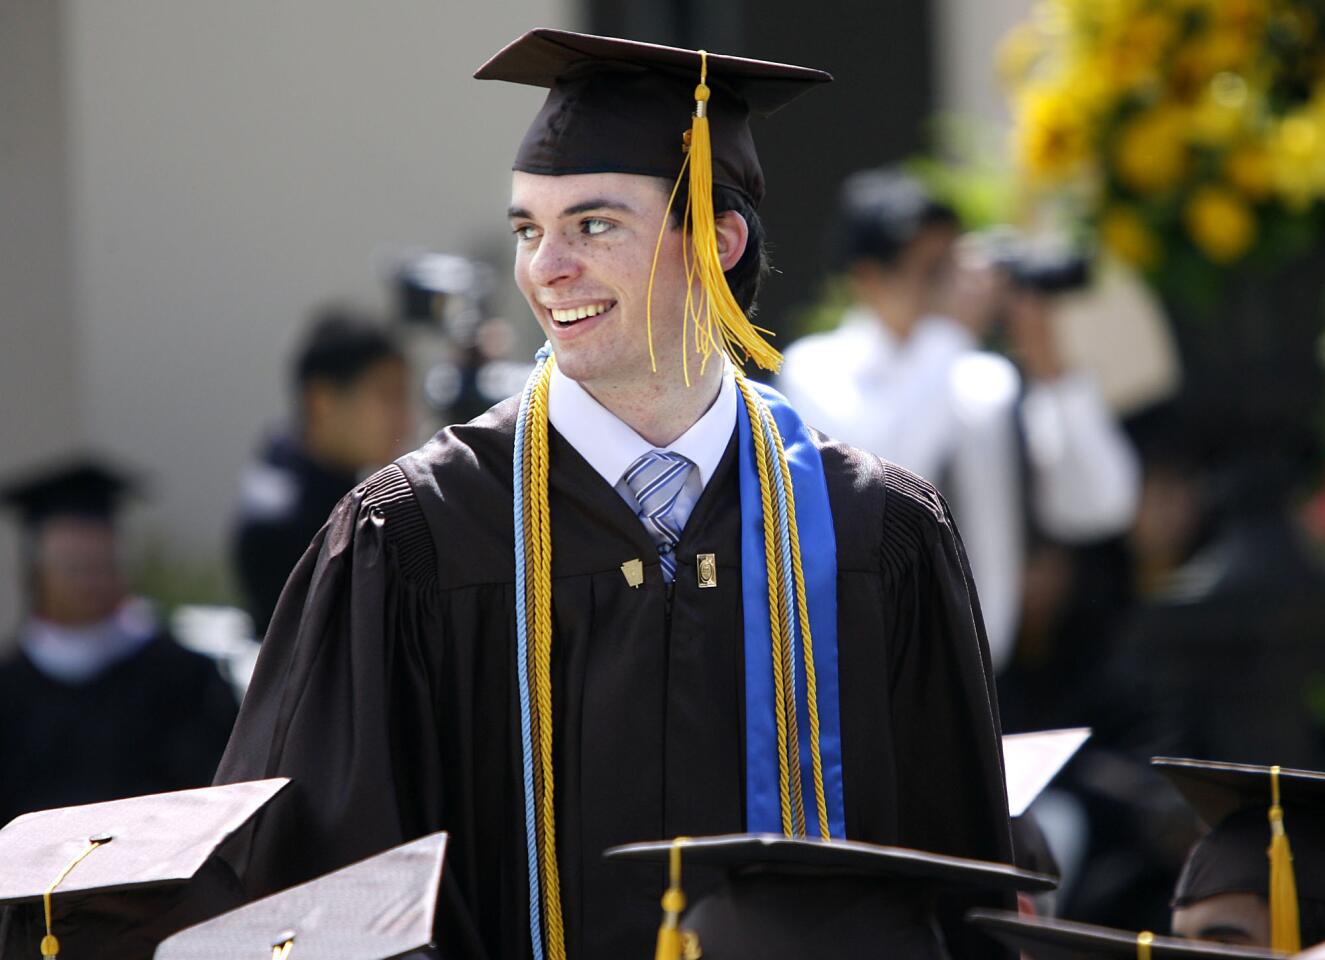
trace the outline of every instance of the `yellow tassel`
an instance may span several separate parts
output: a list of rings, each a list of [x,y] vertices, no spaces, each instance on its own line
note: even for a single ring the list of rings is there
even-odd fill
[[[681,960],[686,954],[686,932],[680,929],[680,918],[685,909],[686,899],[681,883],[681,847],[688,838],[678,836],[672,843],[669,861],[669,885],[662,898],[663,920],[658,932],[655,954],[655,960]]]
[[[1151,960],[1152,952],[1151,948],[1153,943],[1154,937],[1153,933],[1149,931],[1143,931],[1138,934],[1136,939],[1137,955],[1137,960]]]
[[[707,84],[707,53],[701,49],[701,78],[695,92],[696,105],[691,128],[687,137],[688,151],[672,193],[660,232],[650,276],[646,306],[646,319],[651,362],[654,358],[651,311],[652,291],[658,256],[679,185],[689,170],[689,201],[684,221],[691,239],[692,250],[686,257],[687,279],[699,281],[700,291],[696,302],[687,297],[684,324],[694,323],[695,348],[701,357],[701,373],[715,348],[720,350],[739,365],[750,359],[765,371],[778,372],[782,355],[763,338],[773,332],[752,324],[735,299],[726,280],[718,250],[713,195],[712,149],[707,107],[711,92]],[[683,366],[687,386],[690,378],[683,353]]]
[[[1269,898],[1271,929],[1271,948],[1276,951],[1296,954],[1301,948],[1298,898],[1291,851],[1284,824],[1284,812],[1280,801],[1279,766],[1273,766],[1271,770],[1272,802],[1269,812],[1271,831],[1271,842],[1268,850],[1270,878],[1269,887]]]

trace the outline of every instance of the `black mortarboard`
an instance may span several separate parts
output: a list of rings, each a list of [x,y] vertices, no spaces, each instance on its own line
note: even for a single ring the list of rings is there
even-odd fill
[[[0,955],[34,957],[52,954],[40,949],[48,932],[46,901],[50,903],[49,931],[57,938],[59,952],[72,957],[143,958],[165,936],[243,901],[235,878],[213,853],[289,782],[279,778],[124,799],[28,813],[18,817],[0,831],[0,907],[6,908],[0,924]]]
[[[219,960],[223,958],[283,956],[282,949],[294,960],[306,957],[321,960],[387,960],[407,955],[431,946],[447,833],[434,833],[247,905],[179,933],[162,943],[155,955],[156,960]]]
[[[1173,905],[1181,908],[1221,894],[1244,892],[1265,896],[1270,906],[1272,941],[1280,950],[1296,950],[1300,944],[1300,906],[1310,902],[1315,917],[1325,905],[1325,773],[1265,766],[1157,757],[1151,763],[1166,776],[1211,830],[1190,851],[1174,890]],[[1318,930],[1308,930],[1307,942],[1314,942]],[[1289,835],[1295,850],[1289,850]]]
[[[111,517],[124,497],[136,491],[138,483],[126,473],[94,457],[81,457],[49,465],[29,472],[0,488],[0,501],[16,512],[27,526],[33,527],[52,517],[66,515],[106,519]]]
[[[872,956],[885,943],[888,955],[899,960],[931,960],[945,956],[934,928],[933,900],[939,895],[977,890],[1051,890],[1055,885],[1053,878],[1022,871],[1012,866],[856,842],[785,838],[781,836],[742,834],[628,845],[607,851],[607,858],[672,862],[672,884],[663,899],[666,918],[661,936],[696,937],[705,960]],[[726,873],[726,883],[700,901],[677,923],[684,901],[679,882],[680,857],[690,866],[721,867]]]
[[[675,180],[684,160],[683,137],[688,130],[702,61],[698,51],[539,27],[512,42],[481,66],[474,77],[551,88],[545,102],[525,136],[515,159],[514,170],[547,175],[612,172],[640,174]],[[831,75],[816,69],[709,53],[707,57],[714,183],[738,189],[757,205],[764,194],[764,180],[748,124],[750,115],[767,116],[815,85],[832,80]]]
[[[1156,960],[1196,960],[1225,958],[1229,960],[1282,960],[1282,955],[1266,949],[1242,947],[1133,932],[1069,921],[1021,915],[1007,911],[975,910],[968,915],[969,921],[994,938],[1033,960],[1093,960],[1097,958],[1132,958]]]

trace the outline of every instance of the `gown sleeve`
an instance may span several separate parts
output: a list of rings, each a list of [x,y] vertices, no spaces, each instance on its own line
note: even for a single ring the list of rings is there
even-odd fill
[[[444,826],[444,778],[435,685],[441,666],[442,637],[438,636],[436,566],[431,534],[403,471],[392,465],[358,486],[339,503],[294,570],[281,595],[233,733],[219,767],[217,784],[281,776],[293,781],[227,857],[251,899],[325,873]],[[451,923],[459,919],[457,908],[448,910]]]
[[[886,629],[891,642],[891,699],[898,787],[898,832],[901,845],[953,855],[1007,863],[1013,862],[1002,760],[1000,723],[989,650],[974,584],[961,540],[945,502],[931,485],[891,465],[887,474],[882,574],[893,615]],[[956,956],[1005,956],[992,942],[960,921],[968,906],[1013,907],[1010,896],[975,896],[955,907],[943,925]]]

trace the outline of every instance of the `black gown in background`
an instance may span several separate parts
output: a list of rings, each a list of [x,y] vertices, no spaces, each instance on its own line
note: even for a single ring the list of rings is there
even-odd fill
[[[19,650],[0,662],[0,826],[23,812],[203,786],[211,781],[235,719],[237,707],[233,692],[210,659],[180,647],[169,635],[161,632],[141,649],[82,684],[63,683],[46,676]]]
[[[441,947],[447,957],[530,957],[516,686],[511,464],[516,404],[512,399],[467,425],[454,427],[357,487],[337,508],[283,592],[217,782],[283,775],[295,780],[282,802],[261,815],[249,843],[232,861],[250,896],[263,895],[433,830],[451,831],[440,916]],[[553,430],[551,480],[556,826],[568,953],[575,960],[618,960],[651,954],[664,878],[655,866],[603,862],[604,848],[629,841],[741,831],[744,827],[743,669],[738,488],[734,439],[687,523],[677,551],[678,569],[670,604],[652,541],[619,495]],[[846,822],[850,838],[986,859],[1011,861],[996,704],[984,634],[962,546],[943,502],[927,483],[868,454],[820,437],[837,539],[840,664]],[[1001,950],[950,925],[958,956],[1003,956]],[[717,554],[717,588],[697,589],[697,553]],[[619,568],[634,557],[645,561],[644,586],[631,589]],[[715,879],[689,870],[686,883],[693,903]]]

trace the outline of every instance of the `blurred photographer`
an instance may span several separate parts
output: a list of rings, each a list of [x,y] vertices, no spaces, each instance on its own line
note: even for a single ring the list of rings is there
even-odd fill
[[[804,338],[788,349],[779,386],[812,425],[924,476],[945,491],[961,529],[973,570],[996,670],[1011,659],[1021,615],[1028,524],[1059,542],[1075,544],[1121,533],[1131,521],[1137,494],[1138,470],[1135,455],[1089,378],[1067,368],[1055,343],[1049,312],[1054,289],[1004,257],[958,258],[960,225],[954,211],[937,201],[916,178],[889,169],[857,172],[844,183],[833,243],[834,262],[849,284],[853,304],[837,330]],[[999,317],[1004,317],[1009,350],[1020,366],[980,347]]]
[[[234,532],[234,557],[239,578],[258,638],[262,637],[287,577],[338,501],[351,490],[362,474],[392,461],[410,437],[409,375],[403,352],[385,327],[371,317],[340,307],[323,310],[314,319],[291,367],[295,402],[292,423],[271,436],[242,476],[239,509]]]

